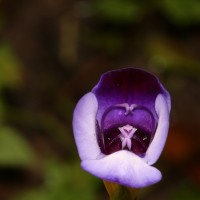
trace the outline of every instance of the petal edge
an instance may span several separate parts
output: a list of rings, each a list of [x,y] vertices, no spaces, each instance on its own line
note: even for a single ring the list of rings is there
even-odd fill
[[[92,174],[102,179],[113,182],[119,183],[119,184],[134,188],[140,188],[148,186],[157,182],[161,180],[162,176],[159,170],[158,170],[154,167],[148,165],[139,157],[128,151],[124,150],[123,151],[119,151],[110,155],[105,157],[98,160],[88,160],[82,161],[81,165],[83,169]]]
[[[158,95],[155,102],[155,108],[156,112],[158,115],[158,125],[153,140],[148,148],[144,158],[143,158],[147,164],[151,165],[155,163],[158,159],[163,149],[167,138],[169,126],[169,111],[170,107],[164,96],[162,94],[158,94]]]
[[[76,144],[81,160],[90,159],[96,159],[99,155],[101,152],[97,142],[96,130],[95,123],[96,115],[98,107],[98,103],[96,98],[94,94],[90,92],[86,94],[79,100],[79,101],[74,111],[73,118],[73,130]]]

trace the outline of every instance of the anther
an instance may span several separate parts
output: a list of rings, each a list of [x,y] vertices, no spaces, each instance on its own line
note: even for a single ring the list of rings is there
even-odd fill
[[[132,143],[131,139],[136,131],[137,129],[128,124],[126,125],[118,128],[120,131],[121,132],[120,137],[122,144],[122,149],[123,149],[127,146],[130,151],[131,149]]]

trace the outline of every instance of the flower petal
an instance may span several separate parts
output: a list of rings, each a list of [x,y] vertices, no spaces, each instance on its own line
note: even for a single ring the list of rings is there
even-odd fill
[[[102,179],[113,182],[116,182],[122,185],[129,186],[127,187],[139,188],[147,186],[155,183],[161,180],[161,175],[160,171],[153,167],[146,164],[142,159],[131,152],[124,150],[122,150],[104,157],[98,160],[86,160],[82,161],[81,165],[83,169],[96,176]]]
[[[149,112],[146,110],[139,108],[140,109],[136,109],[128,115],[125,114],[126,110],[121,108],[113,108],[113,109],[106,113],[106,115],[103,115],[101,126],[103,130],[106,129],[108,129],[116,126],[116,125],[120,126],[119,125],[123,126],[124,125],[129,124],[143,130],[148,132],[152,134],[156,132],[155,131],[157,126],[157,120],[155,120],[153,114]]]
[[[101,152],[97,142],[96,129],[95,125],[96,121],[96,115],[98,107],[98,103],[96,98],[94,94],[90,92],[83,96],[79,101],[75,109],[73,117],[73,128],[75,140],[78,149],[79,155],[82,160],[87,159],[96,159]]]
[[[161,93],[167,96],[167,92],[157,78],[153,75],[147,72],[140,69],[130,68],[123,69],[112,71],[103,74],[98,84],[94,87],[92,91],[97,98],[99,106],[97,116],[98,121],[101,121],[101,118],[105,110],[109,107],[118,104],[128,103],[129,105],[134,104],[145,106],[147,108],[152,112],[156,119],[155,106],[155,100],[158,94]]]
[[[158,116],[158,124],[157,129],[155,133],[154,138],[146,152],[145,156],[143,159],[150,165],[155,163],[159,157],[163,149],[167,138],[169,125],[169,121],[170,103],[170,99],[167,100],[162,94],[159,94],[156,99],[155,104],[155,109]]]

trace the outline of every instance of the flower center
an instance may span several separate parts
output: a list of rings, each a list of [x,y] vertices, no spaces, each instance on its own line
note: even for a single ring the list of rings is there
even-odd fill
[[[132,138],[134,134],[137,129],[129,125],[126,125],[122,127],[117,128],[121,131],[119,132],[121,132],[120,137],[122,144],[122,149],[123,149],[127,146],[130,151],[131,149],[132,143],[131,138]]]
[[[150,111],[143,107],[135,104],[130,105],[130,106],[126,103],[122,104],[118,104],[107,109],[102,118],[102,119],[100,128],[97,120],[97,131],[98,141],[100,148],[103,153],[107,155],[121,150],[126,150],[131,151],[136,154],[140,156],[144,155],[153,137],[153,132],[149,131],[148,127],[148,123],[151,128],[155,122],[153,116]]]

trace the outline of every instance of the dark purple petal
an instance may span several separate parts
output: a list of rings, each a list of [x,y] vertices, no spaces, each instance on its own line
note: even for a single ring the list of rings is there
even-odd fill
[[[156,128],[157,122],[154,118],[153,114],[146,109],[142,108],[138,108],[133,111],[132,112],[132,113],[126,115],[125,112],[126,112],[124,108],[114,108],[108,112],[104,112],[104,114],[101,120],[101,127],[102,131],[112,128],[113,126],[115,127],[116,125],[120,126],[128,124],[133,125],[134,127],[142,129],[153,134],[154,133]]]
[[[149,73],[139,69],[131,68],[122,69],[113,71],[103,74],[98,84],[93,88],[92,92],[96,95],[98,102],[99,106],[97,116],[98,121],[101,121],[102,116],[106,109],[114,105],[119,104],[128,103],[129,105],[134,104],[145,106],[147,108],[151,111],[155,118],[157,118],[155,111],[155,99],[159,93],[163,94],[168,99],[169,97],[168,92],[164,88],[157,78],[153,75]]]
[[[122,126],[130,125],[135,128],[138,129],[136,133],[141,133],[136,135],[130,140],[128,140],[131,146],[130,150],[137,155],[144,156],[155,134],[158,123],[158,116],[155,109],[155,101],[158,94],[162,94],[170,105],[170,98],[168,93],[156,77],[151,74],[139,69],[129,68],[113,71],[107,73],[102,76],[98,84],[94,87],[92,91],[97,98],[98,104],[97,121],[98,125],[98,129],[97,133],[98,137],[98,143],[103,153],[108,154],[127,148],[128,147],[121,147],[122,140],[120,138],[120,133],[118,128]]]
[[[132,152],[136,154],[137,155],[143,156],[147,150],[147,149],[149,146],[150,142],[152,138],[151,135],[146,132],[145,132],[140,129],[138,129],[134,135],[132,139],[132,149],[131,147]]]
[[[120,137],[120,135],[121,133],[117,126],[116,128],[112,128],[107,130],[108,131],[103,132],[104,142],[104,146],[102,146],[103,144],[99,144],[103,153],[107,155],[122,150],[122,143]],[[131,139],[132,144],[130,150],[137,155],[143,156],[147,149],[150,143],[151,137],[151,136],[149,133],[145,132],[140,129],[137,129],[135,133]],[[125,147],[124,150],[129,150],[128,147]]]

